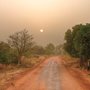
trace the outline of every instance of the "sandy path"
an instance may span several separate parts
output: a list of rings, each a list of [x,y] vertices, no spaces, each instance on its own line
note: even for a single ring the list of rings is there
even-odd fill
[[[72,76],[62,64],[61,64],[60,68],[62,69],[61,72],[61,80],[62,90],[85,90],[87,89],[83,89],[83,87],[77,82],[76,78]]]
[[[30,72],[26,75],[20,79],[15,82],[14,85],[15,86],[11,86],[6,90],[86,90],[88,89],[84,89],[81,85],[81,84],[78,83],[75,77],[71,76],[70,74],[64,66],[63,67],[62,61],[63,60],[61,60],[57,57],[53,57],[48,59],[37,68]]]

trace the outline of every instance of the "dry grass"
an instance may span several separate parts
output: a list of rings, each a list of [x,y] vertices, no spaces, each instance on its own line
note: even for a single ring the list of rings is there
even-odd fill
[[[77,68],[81,67],[79,65],[79,58],[74,58],[68,55],[60,57],[62,58],[63,61],[64,59],[64,64],[70,67]]]
[[[43,61],[45,58],[46,57],[40,56],[38,57],[32,57],[30,58],[22,57],[21,64],[23,67],[30,67],[34,66],[39,63]]]
[[[0,76],[0,90],[4,90],[3,89],[5,85],[6,84],[7,84],[9,80],[13,78],[14,76],[19,74],[20,73],[25,70],[25,68],[21,68],[17,66],[10,65],[6,67],[6,70],[5,67],[2,71],[1,69]]]
[[[29,69],[33,67],[38,64],[44,60],[45,60],[45,57],[39,56],[41,57],[35,57],[27,58],[25,56],[22,60],[22,65],[18,66],[19,65],[9,65],[5,66],[7,65],[2,65],[2,68],[0,68],[1,72],[0,70],[0,90],[4,90],[6,84],[11,80],[15,78],[15,77],[23,72],[24,72]]]

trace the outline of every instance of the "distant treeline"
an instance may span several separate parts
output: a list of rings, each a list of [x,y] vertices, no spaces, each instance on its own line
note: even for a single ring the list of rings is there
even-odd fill
[[[65,34],[65,40],[66,42],[64,44],[64,48],[71,56],[80,58],[80,66],[86,68],[88,67],[89,69],[90,65],[90,60],[89,62],[90,56],[90,24],[86,23],[88,24],[83,25],[83,24],[76,25],[73,27],[72,28],[72,29],[67,30],[67,32]]]
[[[59,54],[61,53],[61,49],[62,45],[54,46],[55,45],[51,43],[46,46],[47,47],[40,46],[35,44],[33,36],[29,34],[30,33],[26,30],[22,30],[24,31],[17,32],[13,34],[10,36],[9,37],[7,41],[8,42],[5,42],[1,41],[0,44],[0,63],[5,64],[9,64],[13,63],[20,64],[21,62],[21,57],[23,56],[38,55],[50,55]]]

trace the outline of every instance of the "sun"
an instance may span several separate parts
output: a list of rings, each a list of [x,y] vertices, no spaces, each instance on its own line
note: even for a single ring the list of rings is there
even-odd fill
[[[45,31],[43,30],[42,28],[40,31],[41,33]]]

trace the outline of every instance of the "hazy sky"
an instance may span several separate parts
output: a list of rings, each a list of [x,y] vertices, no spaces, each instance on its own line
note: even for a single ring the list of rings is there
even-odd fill
[[[5,40],[9,37],[8,36],[15,32],[23,30],[25,27],[28,31],[29,29],[30,34],[33,34],[36,42],[41,45],[45,45],[50,42],[56,44],[63,43],[64,34],[67,29],[70,28],[75,25],[81,23],[89,23],[90,21],[90,0],[0,0],[0,40]],[[42,33],[41,34],[40,29],[44,29],[44,32]]]

